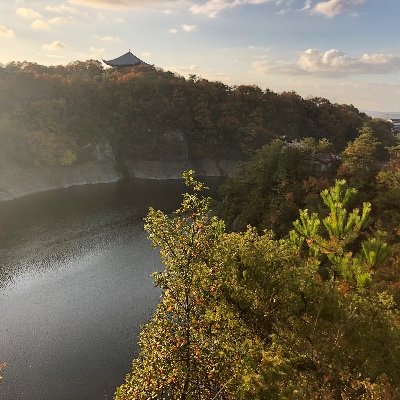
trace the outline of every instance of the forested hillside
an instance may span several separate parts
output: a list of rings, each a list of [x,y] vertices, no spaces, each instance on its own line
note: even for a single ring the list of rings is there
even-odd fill
[[[7,64],[0,69],[0,163],[10,165],[68,165],[90,161],[131,158],[152,159],[198,159],[205,158],[243,160],[248,158],[259,148],[277,138],[283,138],[288,141],[305,137],[328,138],[336,151],[341,151],[349,141],[356,137],[358,129],[365,123],[375,126],[385,143],[391,127],[383,121],[372,120],[352,106],[333,104],[323,98],[305,99],[293,92],[279,94],[253,86],[230,87],[218,82],[212,82],[193,76],[188,79],[150,67],[139,67],[123,72],[105,70],[98,61],[89,60],[85,62],[75,62],[65,66],[44,66],[28,62]]]
[[[225,183],[220,192],[221,196],[220,213],[232,230],[244,230],[248,224],[256,227],[261,231],[265,229],[273,229],[278,235],[285,235],[292,227],[291,223],[296,216],[299,208],[306,208],[318,212],[322,205],[319,195],[320,191],[333,185],[336,178],[344,178],[358,190],[358,200],[372,202],[374,215],[391,234],[400,222],[400,196],[399,171],[400,149],[395,135],[385,138],[385,145],[381,140],[382,136],[379,131],[363,126],[354,140],[349,142],[342,152],[333,154],[333,144],[326,139],[318,140],[311,138],[305,138],[299,141],[290,143],[280,140],[276,140],[264,146],[249,162],[242,165],[234,176]]]
[[[151,209],[145,226],[154,245],[160,248],[164,269],[154,275],[155,282],[162,290],[162,298],[150,322],[143,328],[140,338],[141,351],[125,381],[116,391],[115,400],[160,399],[234,400],[255,399],[322,399],[330,400],[345,399],[394,400],[400,397],[400,337],[399,290],[400,284],[398,227],[389,237],[379,229],[369,202],[359,202],[357,190],[348,186],[344,180],[336,180],[333,186],[322,191],[320,211],[299,210],[289,233],[280,239],[270,230],[259,232],[250,226],[237,233],[227,231],[223,221],[212,215],[209,208],[210,200],[202,196],[202,186],[189,172],[185,177],[189,192],[183,198],[182,206],[171,216]],[[398,169],[393,169],[394,158],[385,170],[399,186]],[[398,207],[394,214],[400,216]]]
[[[289,142],[278,139],[264,146],[228,180],[221,190],[221,201],[213,203],[218,212],[210,210],[211,199],[202,196],[203,185],[195,180],[191,172],[184,175],[188,190],[179,209],[172,216],[151,209],[145,225],[152,243],[160,249],[164,269],[154,275],[155,284],[162,289],[162,298],[152,318],[142,331],[140,338],[141,351],[125,381],[116,391],[115,400],[154,399],[158,398],[211,400],[274,399],[344,399],[394,400],[400,397],[400,148],[395,136],[385,138],[394,146],[383,146],[381,132],[365,124],[339,154],[333,154],[334,145],[326,139],[308,138]]]

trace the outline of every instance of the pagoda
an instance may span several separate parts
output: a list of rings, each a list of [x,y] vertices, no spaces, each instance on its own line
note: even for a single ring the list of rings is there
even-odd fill
[[[131,67],[141,65],[145,65],[145,66],[149,65],[137,57],[129,51],[121,56],[111,60],[105,61],[107,60],[103,60],[104,63],[112,67],[117,69]]]

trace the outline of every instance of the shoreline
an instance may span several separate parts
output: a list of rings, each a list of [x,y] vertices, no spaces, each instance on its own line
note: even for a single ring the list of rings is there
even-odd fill
[[[6,202],[37,193],[69,188],[75,186],[91,185],[113,183],[126,179],[117,170],[113,162],[106,163],[89,163],[71,166],[32,167],[28,168],[10,168],[0,171],[0,202]],[[183,170],[193,169],[199,177],[230,177],[234,172],[240,161],[203,159],[192,161],[155,161],[143,160],[127,161],[126,166],[130,178],[144,180],[180,180]]]

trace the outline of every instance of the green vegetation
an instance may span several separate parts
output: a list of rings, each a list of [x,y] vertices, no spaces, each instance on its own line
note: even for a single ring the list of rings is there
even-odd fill
[[[352,106],[333,104],[322,98],[304,99],[292,92],[278,94],[252,86],[229,87],[219,82],[211,82],[192,75],[189,79],[149,67],[139,67],[123,72],[105,70],[98,61],[90,60],[85,62],[75,62],[65,66],[44,66],[28,62],[8,64],[0,69],[0,159],[2,165],[64,165],[117,158],[117,163],[122,167],[124,160],[133,158],[150,159],[199,159],[203,158],[245,160],[252,156],[256,150],[275,139],[283,138],[287,141],[300,140],[304,135],[317,139],[328,138],[337,152],[341,151],[349,140],[354,140],[360,127],[367,123],[379,133],[384,146],[390,145],[390,124],[373,120]]]
[[[394,233],[397,228],[397,233],[400,234],[398,230],[400,226],[400,212],[399,214],[400,201],[400,145],[389,148],[390,158],[389,162],[385,163],[376,176],[377,187],[376,202],[379,212],[379,216],[384,222],[387,227]]]
[[[345,178],[350,185],[358,190],[357,198],[358,202],[369,201],[373,206],[373,213],[377,226],[388,232],[393,240],[398,237],[395,232],[399,225],[400,206],[399,195],[399,166],[400,152],[394,136],[390,140],[384,139],[392,147],[382,147],[380,132],[368,126],[362,126],[358,132],[358,136],[345,147],[342,153],[335,155],[333,145],[325,139],[317,141],[311,138],[289,143],[281,141],[274,141],[260,149],[252,159],[240,167],[237,172],[221,189],[221,200],[219,206],[219,213],[231,230],[244,230],[248,224],[256,227],[260,232],[265,229],[272,229],[280,238],[288,233],[299,209],[306,208],[314,212],[321,212],[322,203],[318,193],[333,185],[336,178]]]
[[[177,399],[392,399],[400,397],[400,328],[399,309],[378,276],[386,268],[398,269],[398,255],[393,258],[381,232],[371,230],[371,205],[366,203],[351,210],[348,206],[357,193],[356,189],[348,188],[344,180],[337,180],[333,187],[322,191],[321,196],[324,208],[319,214],[302,210],[289,235],[277,240],[271,231],[258,232],[250,226],[242,233],[227,233],[222,221],[209,212],[210,199],[202,197],[203,186],[188,172],[184,178],[191,192],[184,196],[182,206],[171,216],[151,209],[146,221],[146,228],[154,245],[160,249],[165,269],[154,276],[156,284],[162,289],[162,299],[152,319],[144,328],[140,337],[141,351],[124,383],[116,392],[115,400],[168,398]]]
[[[192,76],[188,79],[150,67],[142,67],[123,72],[103,69],[100,63],[92,60],[62,66],[46,67],[30,63],[11,63],[0,69],[0,166],[69,165],[91,161],[115,161],[122,171],[128,159],[228,159],[245,161],[221,189],[214,214],[210,209],[211,199],[203,196],[204,186],[189,172],[183,176],[190,192],[184,195],[181,207],[172,215],[151,209],[144,225],[154,246],[160,249],[164,269],[154,274],[155,283],[162,290],[162,298],[153,316],[140,335],[140,353],[125,381],[117,390],[115,400],[152,399],[394,399],[400,397],[400,147],[385,121],[371,119],[352,106],[333,104],[322,98],[303,99],[294,92],[277,94],[254,86],[231,87]]]
[[[260,149],[252,160],[240,167],[235,176],[228,180],[221,190],[223,200],[220,205],[220,214],[230,227],[236,231],[245,229],[248,224],[256,227],[261,231],[265,229],[271,229],[279,235],[287,234],[291,227],[292,222],[298,214],[298,209],[304,207],[317,210],[319,205],[319,192],[330,185],[335,175],[338,161],[333,154],[333,145],[326,140],[303,139],[297,142],[289,143],[280,140],[276,140]]]

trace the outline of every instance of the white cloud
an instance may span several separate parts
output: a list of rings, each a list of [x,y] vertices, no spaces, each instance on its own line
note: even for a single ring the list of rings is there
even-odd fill
[[[347,75],[374,74],[387,74],[400,72],[400,56],[392,54],[380,53],[371,54],[367,53],[359,57],[352,57],[338,50],[334,49],[326,51],[322,51],[314,49],[310,49],[301,53],[296,62],[287,62],[281,61],[275,62],[264,56],[257,59],[253,62],[253,68],[258,72],[294,75],[309,74],[321,75],[332,78]]]
[[[101,48],[93,47],[93,46],[89,48],[88,52],[82,52],[76,53],[75,59],[76,58],[81,60],[96,59],[101,59],[104,57],[105,49],[106,48]]]
[[[9,29],[3,25],[0,25],[0,38],[14,38],[15,36],[14,31],[10,29]]]
[[[116,9],[129,8],[144,9],[149,8],[156,9],[168,14],[172,14],[177,9],[188,9],[194,14],[202,14],[214,18],[223,11],[247,5],[258,5],[272,3],[281,8],[279,13],[286,13],[292,10],[296,0],[68,0],[68,2],[73,4],[100,9]],[[333,17],[347,10],[350,10],[359,5],[363,4],[366,0],[314,0],[316,6],[313,6],[313,0],[303,0],[304,4],[301,10],[323,15],[329,17]]]
[[[312,10],[313,13],[322,15],[329,18],[332,18],[346,11],[352,10],[357,7],[365,3],[365,0],[328,0],[326,1],[322,1],[318,2]]]
[[[65,59],[66,57],[65,55],[53,54],[46,54],[47,59],[48,58],[57,59]]]
[[[109,36],[103,36],[95,35],[95,37],[102,41],[106,43],[113,43],[117,42],[121,40],[119,37]]]
[[[298,11],[306,11],[311,9],[312,7],[312,0],[305,0],[303,8],[302,8]]]
[[[178,0],[173,1],[155,0],[67,0],[71,3],[88,7],[97,8],[110,8],[114,9],[127,8],[147,8],[155,5],[159,5],[167,7],[172,4],[181,2]]]
[[[90,51],[92,54],[93,55],[98,56],[102,55],[105,51],[105,49],[103,48],[90,47]]]
[[[201,4],[195,4],[189,9],[195,14],[205,14],[212,18],[216,17],[218,13],[227,9],[235,7],[233,2],[228,1],[224,0],[210,0],[205,3]]]
[[[36,30],[45,30],[49,29],[49,25],[44,20],[38,19],[34,21],[33,21],[31,25],[32,28]]]
[[[59,5],[54,5],[56,6],[49,5],[44,8],[48,11],[58,13],[68,13],[73,14],[77,12],[77,11],[75,8],[65,4],[61,4]]]
[[[116,8],[133,6],[137,4],[145,4],[145,1],[137,0],[83,0],[68,0],[72,3],[85,6],[97,8]]]
[[[61,50],[66,49],[67,46],[63,42],[56,40],[50,43],[42,45],[44,49],[51,51],[57,50]]]
[[[42,18],[41,14],[38,12],[33,10],[33,9],[21,7],[16,10],[16,15],[23,18],[28,19],[38,19]]]
[[[196,25],[189,25],[183,24],[185,25],[181,25],[182,30],[185,32],[193,32],[197,30],[197,29]]]
[[[151,58],[152,56],[152,54],[150,52],[146,51],[147,52],[143,52],[139,55],[141,55],[141,57],[147,58]]]
[[[168,66],[165,68],[168,70],[173,71],[183,76],[190,74],[195,74],[199,72],[199,68],[198,66],[194,64],[189,64],[191,65],[183,66],[178,66],[174,65]]]
[[[185,66],[172,65],[166,66],[166,69],[174,72],[180,75],[185,76],[195,75],[202,78],[216,81],[220,81],[225,83],[229,85],[236,84],[240,83],[234,75],[228,74],[226,72],[222,72],[203,68],[195,64],[189,64]]]
[[[268,3],[274,0],[208,0],[204,3],[200,4],[194,4],[190,7],[190,11],[195,14],[204,14],[211,18],[214,18],[222,11],[244,5],[258,5]],[[278,0],[275,2],[279,5],[286,1]]]
[[[64,17],[65,16],[61,17],[55,17],[48,20],[48,23],[52,25],[61,25],[68,24],[74,21],[74,18],[69,16],[68,17]]]
[[[294,0],[202,0],[201,2],[192,0],[68,0],[68,2],[73,4],[100,9],[113,9],[130,8],[143,9],[150,8],[159,10],[167,14],[173,14],[178,9],[190,9],[191,12],[195,14],[204,14],[210,17],[214,17],[222,11],[244,5],[258,5],[272,2],[280,6],[280,5],[291,4]]]
[[[269,47],[263,46],[251,45],[246,46],[226,47],[219,49],[224,52],[229,52],[233,53],[236,52],[240,54],[242,54],[242,52],[248,52],[246,53],[253,52],[251,53],[263,52],[267,52],[271,50]]]
[[[197,30],[197,26],[195,25],[182,24],[179,28],[173,28],[169,29],[169,33],[173,34],[177,34],[179,32],[184,32],[191,33],[196,31]]]

